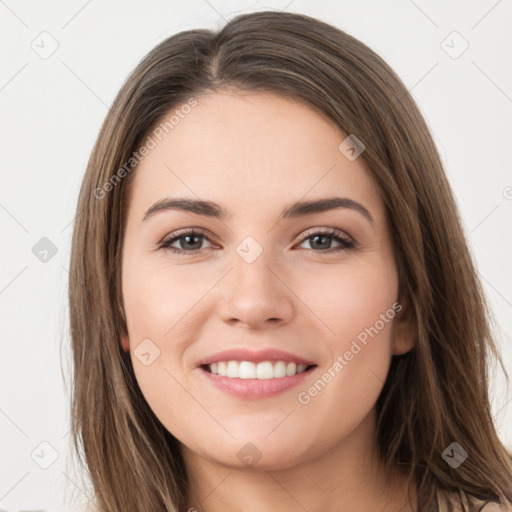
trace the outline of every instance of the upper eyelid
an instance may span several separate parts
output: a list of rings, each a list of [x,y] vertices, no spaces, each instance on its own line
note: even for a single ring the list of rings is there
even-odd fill
[[[182,237],[191,234],[196,234],[202,235],[209,240],[216,237],[211,236],[208,231],[201,228],[197,228],[193,227],[191,228],[184,228],[170,234],[166,235],[161,239],[160,243],[164,243],[163,242],[181,238]]]
[[[301,241],[317,233],[321,233],[325,231],[324,235],[339,236],[343,238],[347,238],[353,241],[353,238],[345,231],[341,229],[332,227],[319,227],[315,228],[310,228],[302,232]]]

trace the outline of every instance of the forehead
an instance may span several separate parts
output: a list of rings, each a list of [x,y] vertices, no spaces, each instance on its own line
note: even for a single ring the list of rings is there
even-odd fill
[[[164,196],[187,196],[216,201],[225,205],[234,204],[237,209],[269,207],[274,203],[280,207],[287,202],[336,195],[348,196],[371,206],[377,217],[382,207],[377,189],[370,177],[365,161],[361,158],[351,161],[340,151],[339,145],[347,137],[331,119],[303,102],[269,93],[223,92],[198,95],[194,107],[184,110],[171,127],[149,134],[155,144],[136,169],[133,185],[133,208],[140,210]],[[169,119],[172,112],[162,118],[163,123]]]

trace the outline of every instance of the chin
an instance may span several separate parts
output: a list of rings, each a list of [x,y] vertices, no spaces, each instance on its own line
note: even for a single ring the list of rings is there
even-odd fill
[[[277,438],[272,441],[264,437],[250,441],[248,436],[244,436],[244,440],[232,440],[228,445],[221,449],[228,456],[219,458],[219,452],[214,454],[210,453],[203,455],[216,463],[237,471],[244,470],[257,472],[285,470],[304,462],[307,458],[307,454],[297,451],[297,444],[289,441],[285,445],[282,439]],[[298,444],[304,448],[304,444]],[[211,451],[211,445],[207,448]]]

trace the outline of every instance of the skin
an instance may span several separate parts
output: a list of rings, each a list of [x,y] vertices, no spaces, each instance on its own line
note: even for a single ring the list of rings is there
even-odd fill
[[[413,348],[412,328],[406,318],[406,304],[308,404],[299,403],[297,394],[308,389],[349,348],[358,335],[380,318],[398,300],[398,274],[383,202],[362,157],[350,161],[337,147],[347,137],[331,120],[305,104],[273,94],[225,91],[197,96],[198,104],[144,157],[135,174],[123,244],[122,288],[129,335],[121,339],[124,350],[131,350],[136,377],[147,402],[161,422],[182,443],[183,455],[190,479],[188,506],[197,510],[220,511],[302,510],[379,511],[410,510],[404,477],[384,471],[376,455],[375,404],[384,383],[393,354],[401,354]],[[196,365],[201,358],[232,347],[279,348],[304,357],[319,365],[303,384],[267,399],[249,400],[229,395],[208,383]],[[280,211],[294,202],[335,196],[350,198],[364,205],[374,219],[373,223],[353,209],[345,208],[279,221]],[[162,211],[142,222],[146,209],[165,196],[215,201],[231,213],[222,220],[174,210]],[[176,240],[172,245],[189,253],[180,255],[156,247],[161,240],[184,228],[203,228],[206,238]],[[341,244],[331,237],[325,247],[311,238],[317,228],[334,228],[356,243],[356,248],[334,252]],[[253,263],[247,263],[235,250],[248,235],[255,239],[263,251]],[[143,365],[133,351],[147,337],[161,352],[149,366]],[[249,441],[257,447],[262,458],[250,468],[236,454]],[[413,485],[408,494],[415,504]]]

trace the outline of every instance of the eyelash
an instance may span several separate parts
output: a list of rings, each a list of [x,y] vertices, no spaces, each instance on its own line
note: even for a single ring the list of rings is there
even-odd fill
[[[300,244],[309,239],[319,235],[331,237],[342,244],[342,247],[336,248],[334,250],[330,249],[323,251],[316,251],[312,249],[305,249],[306,251],[316,253],[326,253],[330,254],[349,250],[355,248],[355,243],[349,239],[340,235],[338,230],[331,228],[323,228],[307,234],[297,243]],[[187,236],[198,236],[210,241],[206,234],[200,231],[189,229],[178,234],[172,237],[168,237],[162,240],[158,245],[157,249],[161,249],[169,251],[176,254],[199,254],[203,249],[189,251],[172,247],[171,244],[178,240]]]

